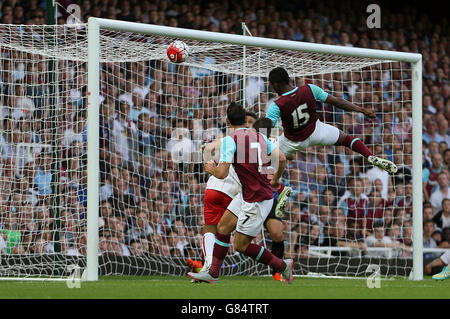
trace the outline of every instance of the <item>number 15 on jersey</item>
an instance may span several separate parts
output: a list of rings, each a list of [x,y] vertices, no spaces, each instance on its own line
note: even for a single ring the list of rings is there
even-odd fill
[[[305,103],[296,108],[292,113],[293,121],[293,125],[294,129],[296,129],[308,123],[310,116],[308,112],[302,112],[308,108],[307,104]]]

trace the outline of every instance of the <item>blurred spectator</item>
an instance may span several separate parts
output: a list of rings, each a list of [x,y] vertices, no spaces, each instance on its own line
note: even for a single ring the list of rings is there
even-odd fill
[[[437,248],[437,244],[432,235],[433,234],[435,230],[435,226],[432,220],[428,219],[429,220],[424,220],[423,227],[423,247],[426,248]],[[435,253],[424,253],[424,259],[432,259],[437,258]]]
[[[302,181],[301,177],[302,175],[301,170],[297,168],[291,168],[288,170],[289,178],[285,183],[285,184],[293,189],[292,196],[292,197],[296,197],[299,193],[302,193],[305,199],[308,196],[309,192],[308,184]]]
[[[404,227],[402,233],[402,237],[400,241],[406,246],[411,247],[412,247],[412,227]]]
[[[366,237],[365,242],[368,247],[373,247],[392,248],[394,257],[397,249],[403,249],[408,251],[409,249],[397,240],[398,236],[394,234],[392,238],[385,235],[385,229],[382,222],[375,222],[373,226],[374,234]],[[389,257],[391,254],[387,251],[369,251],[368,254],[370,256],[385,257]]]
[[[369,208],[367,212],[366,219],[366,232],[373,232],[373,223],[379,221],[383,221],[384,215],[385,210],[387,205],[387,201],[381,197],[381,192],[374,188],[369,196]]]
[[[442,200],[442,209],[435,214],[433,218],[433,220],[435,224],[438,228],[442,229],[450,227],[450,199],[446,198]]]
[[[107,250],[108,254],[118,256],[123,256],[123,250],[120,242],[118,238],[112,236],[108,238],[108,246]]]
[[[336,197],[340,198],[344,194],[346,190],[347,184],[345,176],[345,170],[344,163],[340,162],[339,162],[335,164],[335,166],[334,175],[332,175],[328,182],[329,187],[333,192]]]
[[[442,160],[442,155],[437,152],[432,154],[431,161],[431,167],[427,168],[424,168],[423,173],[424,190],[425,200],[429,200],[429,199],[434,188],[438,183],[438,176],[442,173],[443,169]]]
[[[431,194],[430,201],[432,205],[435,209],[435,212],[439,212],[442,208],[442,201],[445,199],[450,199],[450,191],[448,173],[444,172],[446,173],[443,173],[439,174],[437,182],[438,182],[438,188],[434,189]]]
[[[146,212],[142,210],[138,210],[137,214],[136,215],[136,225],[134,226],[129,238],[136,240],[140,238],[148,238],[153,232],[153,230],[150,225]]]
[[[348,239],[347,225],[341,222],[337,222],[336,224],[332,225],[327,225],[326,229],[329,229],[328,234],[326,231],[325,236],[322,245],[328,247],[345,247],[365,250],[365,246],[363,242],[357,242],[356,237],[352,238],[352,234]],[[331,253],[334,256],[347,256],[351,255],[351,253],[339,251],[335,251]],[[355,226],[356,224],[354,223],[350,226]]]
[[[327,188],[323,190],[322,195],[320,198],[320,202],[321,207],[322,205],[330,207],[335,207],[336,205],[336,197],[333,192],[330,188]]]
[[[342,208],[347,219],[347,223],[349,224],[353,222],[357,224],[357,229],[358,234],[362,236],[365,228],[366,219],[367,211],[369,207],[369,201],[367,196],[363,193],[363,189],[362,180],[359,178],[353,178],[349,184],[349,191],[346,195],[342,197],[338,203],[338,207]]]
[[[364,244],[364,239],[359,232],[357,223],[354,221],[350,221],[350,222],[347,228],[346,240],[347,242],[345,246],[351,248],[355,248],[359,249],[354,253],[351,253],[350,256],[357,256],[361,253],[364,255],[368,254],[367,253],[367,248],[365,242]]]
[[[404,195],[394,202],[397,207],[404,207],[406,215],[409,219],[412,215],[413,194],[413,188],[411,183],[409,183],[405,185],[404,190],[405,190]]]
[[[62,141],[62,145],[68,148],[71,146],[74,141],[76,141],[80,143],[83,143],[83,134],[84,134],[83,130],[85,126],[86,122],[86,116],[84,111],[80,111],[75,114],[75,115],[72,120],[72,124],[71,127],[66,130],[65,129],[64,136]]]
[[[51,155],[47,152],[42,152],[37,159],[37,167],[36,172],[33,178],[33,181],[37,188],[39,193],[39,198],[42,199],[53,193],[52,186],[51,188],[52,175],[50,170],[51,166],[51,162],[52,160]]]
[[[138,239],[134,240],[133,239],[130,243],[129,248],[131,255],[132,256],[143,256],[144,254],[144,248],[142,242]]]
[[[442,240],[439,246],[439,248],[450,248],[450,227],[447,227],[442,230]]]
[[[434,209],[430,203],[425,203],[423,206],[423,220],[432,220],[435,214],[434,211]]]
[[[130,106],[128,102],[123,100],[119,102],[119,111],[113,123],[112,135],[114,139],[114,145],[116,150],[121,156],[124,162],[128,162],[131,158],[131,144],[133,140],[136,141],[135,136],[137,129],[135,123],[129,119]]]
[[[438,126],[435,120],[434,120],[430,118],[425,122],[426,133],[424,133],[422,137],[425,142],[429,144],[431,141],[435,141],[439,143],[445,140],[444,139],[437,131]]]

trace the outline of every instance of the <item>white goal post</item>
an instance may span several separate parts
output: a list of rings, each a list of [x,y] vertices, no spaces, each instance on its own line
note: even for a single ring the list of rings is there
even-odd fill
[[[87,263],[87,273],[86,280],[91,281],[98,280],[98,214],[99,200],[98,196],[99,174],[99,121],[99,101],[100,59],[101,52],[100,41],[100,30],[104,30],[170,37],[244,46],[305,52],[319,54],[330,54],[341,56],[404,62],[412,63],[412,122],[413,127],[412,136],[412,141],[413,203],[413,240],[414,244],[413,253],[413,280],[422,280],[423,276],[422,207],[422,66],[422,58],[420,54],[397,52],[328,45],[236,35],[144,24],[96,18],[90,17],[88,24],[88,150],[88,200]]]

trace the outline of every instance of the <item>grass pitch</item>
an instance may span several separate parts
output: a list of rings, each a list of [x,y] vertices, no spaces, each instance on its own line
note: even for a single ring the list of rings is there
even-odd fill
[[[49,281],[4,281],[0,283],[0,299],[7,299],[223,299],[227,298],[240,299],[383,299],[450,299],[450,280],[442,281],[435,281],[428,277],[421,281],[412,281],[404,279],[381,280],[381,288],[368,288],[365,279],[340,279],[295,277],[292,285],[274,281],[271,277],[245,277],[241,276],[227,277],[221,277],[217,284],[193,284],[188,277],[153,276],[149,277],[102,277],[96,282],[81,282],[80,288],[69,288],[64,281],[53,282]]]

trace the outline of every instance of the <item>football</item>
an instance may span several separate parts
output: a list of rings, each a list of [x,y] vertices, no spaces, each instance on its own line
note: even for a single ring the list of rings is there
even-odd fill
[[[189,48],[186,43],[178,40],[173,42],[172,42],[167,49],[167,55],[170,61],[174,63],[180,63],[184,62],[188,59],[189,55]]]

